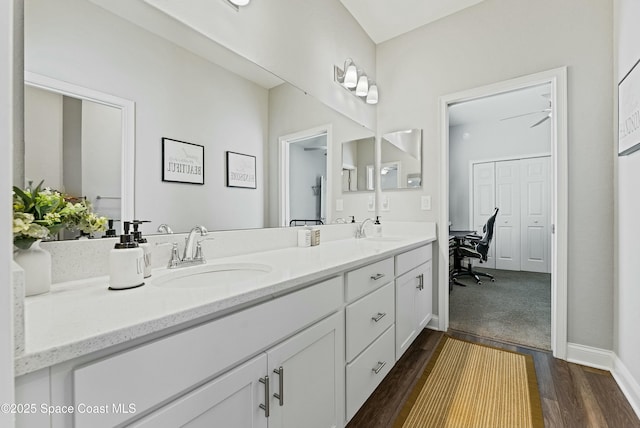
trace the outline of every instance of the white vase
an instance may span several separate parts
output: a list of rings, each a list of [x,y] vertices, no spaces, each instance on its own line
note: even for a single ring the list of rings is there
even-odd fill
[[[20,265],[24,269],[25,289],[25,296],[31,296],[48,292],[51,285],[51,268],[52,262],[50,253],[40,247],[40,240],[33,242],[30,248],[25,250],[19,248],[14,254],[14,261]]]

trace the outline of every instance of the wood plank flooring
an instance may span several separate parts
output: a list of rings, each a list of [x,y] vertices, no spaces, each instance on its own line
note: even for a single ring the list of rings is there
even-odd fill
[[[607,428],[640,428],[640,421],[627,401],[609,372],[582,366],[553,358],[551,353],[507,343],[499,342],[455,331],[449,331],[450,336],[499,348],[533,355],[544,418],[546,427]],[[380,428],[392,426],[395,419],[410,392],[422,373],[444,333],[425,329],[418,337],[360,410],[348,424],[346,428]]]

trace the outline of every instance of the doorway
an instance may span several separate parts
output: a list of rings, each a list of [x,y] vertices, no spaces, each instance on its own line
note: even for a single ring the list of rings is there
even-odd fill
[[[330,190],[331,126],[312,129],[280,137],[280,227],[308,225],[327,224],[329,220],[331,194]]]
[[[450,190],[450,134],[449,130],[450,108],[458,104],[502,94],[508,94],[520,90],[548,85],[548,100],[553,108],[540,117],[535,117],[530,126],[535,124],[544,117],[549,126],[551,137],[549,159],[551,176],[549,218],[551,297],[551,348],[555,357],[565,359],[567,344],[567,315],[566,310],[567,288],[567,183],[566,68],[560,68],[440,97],[441,172],[441,193],[440,224],[445,225],[458,213],[450,212],[449,206],[455,207],[458,195]],[[439,299],[438,306],[439,314],[438,325],[440,329],[446,331],[449,327],[449,241],[441,238],[449,229],[443,226],[440,231],[439,248]],[[466,218],[465,223],[470,223],[469,198],[458,203],[468,208],[460,210]],[[472,167],[467,163],[467,170]]]

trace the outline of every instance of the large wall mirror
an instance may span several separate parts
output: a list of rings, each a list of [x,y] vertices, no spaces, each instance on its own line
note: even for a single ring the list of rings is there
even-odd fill
[[[381,143],[380,181],[382,190],[403,189],[413,189],[422,187],[422,129],[408,129],[387,133],[382,136]]]
[[[313,188],[320,182],[326,193],[326,223],[336,216],[329,203],[342,193],[342,142],[373,138],[374,132],[349,119],[290,84],[165,15],[151,16],[133,22],[117,15],[88,0],[27,0],[25,4],[25,69],[28,76],[38,75],[120,100],[111,104],[123,118],[125,100],[135,105],[135,121],[122,133],[120,142],[100,143],[100,148],[86,148],[69,156],[83,161],[75,168],[69,165],[62,173],[97,170],[84,162],[85,153],[104,160],[100,189],[89,191],[85,184],[92,180],[86,178],[78,189],[60,180],[55,186],[90,197],[110,217],[135,218],[152,221],[144,226],[144,233],[154,233],[161,223],[169,224],[175,232],[185,232],[198,223],[215,230],[273,227],[281,225],[280,137],[329,125],[330,145],[325,153],[320,149],[302,149],[303,154],[327,157],[326,174],[309,177],[310,183],[304,185],[304,196],[313,206],[304,215],[318,215],[318,199]],[[201,185],[162,181],[162,138],[168,138],[204,146],[205,183]],[[255,157],[256,188],[227,187],[227,151]],[[81,109],[92,108],[83,95],[74,97],[46,84],[33,85],[28,81],[28,86],[62,95],[62,102]],[[28,166],[23,178],[38,182],[49,174],[38,167]],[[118,134],[118,125],[112,124],[92,133],[102,136]],[[100,106],[110,104],[97,96],[95,102]],[[126,142],[126,132],[131,132],[133,142]],[[106,161],[106,155],[121,162]],[[65,162],[56,160],[56,169]],[[118,216],[117,198],[121,198]],[[35,165],[26,158],[25,165]],[[117,146],[125,150],[118,155]],[[39,111],[46,115],[47,107]]]

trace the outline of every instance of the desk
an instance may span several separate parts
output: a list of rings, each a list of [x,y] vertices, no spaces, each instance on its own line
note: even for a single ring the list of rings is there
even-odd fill
[[[462,267],[461,262],[462,258],[457,250],[460,244],[464,239],[464,237],[470,234],[474,234],[477,232],[474,230],[449,230],[449,275],[450,277],[449,284],[450,293],[453,287],[453,273],[462,271]]]

